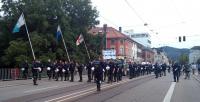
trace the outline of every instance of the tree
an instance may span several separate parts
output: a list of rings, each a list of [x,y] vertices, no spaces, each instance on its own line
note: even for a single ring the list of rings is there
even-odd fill
[[[179,60],[180,64],[187,64],[189,60],[188,56],[185,54],[181,54],[181,57],[180,55]]]
[[[61,40],[57,41],[55,35],[58,24],[59,26],[60,24],[67,47],[69,51],[70,58],[81,62],[85,62],[88,60],[86,50],[85,52],[84,46],[75,46],[76,39],[80,33],[82,33],[89,48],[92,55],[92,59],[97,57],[100,51],[98,46],[100,42],[98,43],[99,37],[93,36],[87,34],[88,29],[100,23],[95,19],[98,17],[98,13],[96,9],[92,7],[90,0],[1,0],[3,5],[0,11],[4,12],[3,17],[0,17],[0,33],[0,51],[1,63],[5,63],[6,66],[18,66],[19,62],[25,59],[32,61],[32,56],[26,32],[24,27],[22,27],[19,33],[12,34],[12,30],[22,12],[24,13],[25,18],[30,34],[31,39],[33,46],[35,52],[36,58],[44,62],[51,58],[52,60],[59,59],[68,60],[65,53],[63,44]]]

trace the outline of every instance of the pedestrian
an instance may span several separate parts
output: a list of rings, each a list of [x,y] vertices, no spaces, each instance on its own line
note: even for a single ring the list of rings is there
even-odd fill
[[[97,91],[101,91],[101,85],[103,74],[103,65],[102,67],[103,63],[102,61],[100,62],[95,62],[94,65],[95,69],[94,70],[94,75],[97,87]]]
[[[69,65],[67,61],[65,61],[64,66],[64,71],[65,69],[64,76],[64,81],[68,81],[69,79]]]
[[[79,82],[82,82],[82,74],[84,67],[84,65],[79,63],[77,63],[77,65],[79,76],[80,80],[79,78]]]
[[[88,81],[86,82],[91,82],[91,77],[92,69],[91,71],[92,66],[92,62],[90,60],[89,63],[88,63],[86,68],[88,76]]]
[[[34,60],[32,64],[32,71],[33,81],[33,85],[39,85],[37,84],[38,74],[39,71],[37,61]]]
[[[173,70],[174,82],[179,82],[179,76],[180,78],[179,72],[180,74],[180,69],[181,69],[179,64],[177,63],[176,62],[173,66]]]
[[[71,61],[70,64],[69,68],[71,80],[69,81],[72,82],[74,81],[74,74],[75,68],[76,64],[75,66],[75,61]]]
[[[47,74],[48,78],[50,81],[52,77],[53,67],[52,69],[53,66],[50,59],[49,59],[47,63],[46,62]]]
[[[24,61],[21,67],[21,69],[23,72],[23,79],[27,79],[28,77],[28,70],[29,66],[27,61],[28,60]]]

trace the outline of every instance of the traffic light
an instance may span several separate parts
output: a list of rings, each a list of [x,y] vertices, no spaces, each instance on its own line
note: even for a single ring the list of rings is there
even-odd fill
[[[181,36],[179,36],[179,42],[181,42]]]
[[[183,37],[183,41],[186,41],[186,37],[184,35]]]

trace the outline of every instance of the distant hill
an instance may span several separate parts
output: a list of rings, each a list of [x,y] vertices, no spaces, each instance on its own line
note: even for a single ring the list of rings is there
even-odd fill
[[[189,53],[190,49],[184,49],[186,48],[182,49],[176,48],[173,47],[166,46],[158,48],[157,47],[158,50],[163,51],[167,54],[168,58],[169,58],[175,61],[176,60],[178,59],[181,54],[185,54],[189,56]]]

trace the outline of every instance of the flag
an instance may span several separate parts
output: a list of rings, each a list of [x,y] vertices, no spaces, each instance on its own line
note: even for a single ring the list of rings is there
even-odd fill
[[[62,33],[61,30],[60,26],[58,24],[57,33],[56,31],[56,36],[57,42],[60,38]]]
[[[84,40],[83,36],[84,35],[80,34],[76,42],[76,44],[77,46],[81,44]]]
[[[22,13],[15,26],[13,30],[13,33],[19,32],[21,26],[25,25],[25,20],[23,14],[24,13]]]

